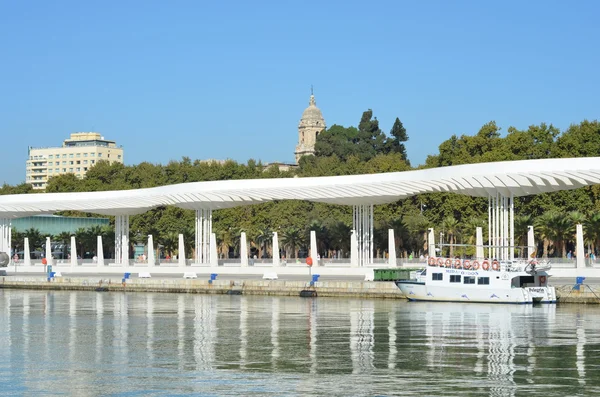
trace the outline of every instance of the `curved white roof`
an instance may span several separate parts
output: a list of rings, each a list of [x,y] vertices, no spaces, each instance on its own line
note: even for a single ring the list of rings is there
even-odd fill
[[[121,215],[142,213],[152,208],[163,205],[172,205],[189,209],[218,209],[277,200],[298,199],[319,202],[350,205],[387,203],[418,194],[433,192],[453,192],[466,195],[486,197],[498,193],[508,196],[522,196],[577,188],[600,183],[600,157],[583,158],[549,159],[472,164],[392,173],[322,177],[239,180],[188,183],[133,190],[72,193],[49,193],[0,196],[0,218],[13,218],[66,210],[74,210],[107,215]]]

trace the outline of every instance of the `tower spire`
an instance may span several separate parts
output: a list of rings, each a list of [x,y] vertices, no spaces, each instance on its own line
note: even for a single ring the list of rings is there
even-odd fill
[[[309,104],[309,106],[316,106],[316,102],[314,96],[313,90],[313,86],[311,83],[311,94]]]

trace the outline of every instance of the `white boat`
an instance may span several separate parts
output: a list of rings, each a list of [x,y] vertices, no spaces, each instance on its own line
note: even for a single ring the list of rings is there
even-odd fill
[[[556,303],[556,289],[548,284],[549,278],[548,271],[550,266],[533,260],[528,262],[488,260],[476,261],[445,258],[429,258],[425,274],[420,274],[421,279],[407,280],[397,280],[396,285],[410,301],[434,301],[457,302],[526,304],[539,303]]]

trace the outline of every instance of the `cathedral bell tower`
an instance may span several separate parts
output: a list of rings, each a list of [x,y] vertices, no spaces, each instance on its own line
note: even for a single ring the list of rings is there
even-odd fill
[[[316,105],[315,98],[311,89],[311,93],[309,105],[304,111],[300,120],[298,127],[298,142],[295,153],[295,160],[297,164],[302,156],[309,155],[314,155],[316,139],[319,133],[326,129],[326,124],[320,109]]]

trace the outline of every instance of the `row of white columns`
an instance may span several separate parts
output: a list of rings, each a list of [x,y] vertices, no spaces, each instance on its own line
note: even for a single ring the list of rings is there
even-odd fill
[[[212,209],[201,209],[196,210],[195,223],[195,245],[196,249],[195,254],[195,262],[201,264],[209,264],[213,261],[217,261],[216,246],[216,238],[212,232]],[[213,251],[213,243],[215,247],[214,256],[210,255]]]
[[[585,267],[585,257],[583,233],[583,226],[580,224],[576,224],[576,267],[581,268]],[[534,230],[533,226],[528,226],[527,237],[527,258],[532,260],[536,255],[536,247],[534,235]],[[480,260],[484,259],[484,247],[481,227],[476,227],[476,253],[475,258]],[[514,226],[511,224],[512,233],[510,233],[510,247],[505,247],[510,253],[504,252],[504,257],[500,258],[493,256],[488,256],[490,258],[502,259],[507,258],[514,260],[514,230]],[[430,256],[437,257],[435,250],[435,240],[434,229],[430,227],[428,234],[428,252]],[[490,245],[488,248],[488,255],[496,253],[502,254],[502,250],[494,251],[494,248],[491,243],[494,239],[490,238]],[[509,214],[512,219],[512,207]],[[390,234],[394,231],[390,229]]]
[[[488,199],[488,231],[489,241],[488,256],[491,258],[496,258],[500,260],[514,260],[514,250],[510,248],[514,246],[514,198],[512,193],[510,197],[497,193],[494,195],[490,195]]]
[[[374,247],[373,238],[373,225],[374,227],[373,206],[371,203],[366,205],[357,205],[353,206],[353,230],[351,238],[351,248],[352,266],[362,267],[368,264],[373,264],[373,258]]]

